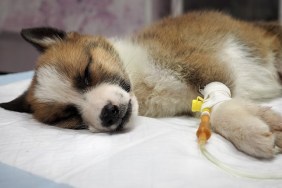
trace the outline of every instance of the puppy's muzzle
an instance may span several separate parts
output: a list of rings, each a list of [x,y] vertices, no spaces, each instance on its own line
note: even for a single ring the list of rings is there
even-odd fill
[[[132,108],[131,99],[128,104],[123,104],[118,106],[111,103],[109,103],[103,107],[102,111],[101,112],[100,117],[102,124],[103,127],[108,128],[115,126],[116,127],[115,130],[122,130],[124,125],[125,124],[127,123],[131,115],[132,111]]]

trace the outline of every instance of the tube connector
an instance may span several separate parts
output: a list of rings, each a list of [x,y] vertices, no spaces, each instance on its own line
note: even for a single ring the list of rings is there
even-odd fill
[[[231,99],[231,93],[228,87],[222,83],[218,82],[213,82],[209,84],[202,90],[199,91],[204,95],[204,99],[200,97],[192,101],[192,112],[201,112],[201,121],[198,129],[196,134],[198,139],[199,144],[205,144],[210,137],[211,136],[210,115],[212,108],[216,107],[221,103],[223,102]]]
[[[206,112],[203,112],[201,116],[201,120],[200,124],[196,133],[198,140],[199,144],[206,144],[207,140],[209,139],[211,135],[210,122],[210,116],[209,112],[205,111]]]

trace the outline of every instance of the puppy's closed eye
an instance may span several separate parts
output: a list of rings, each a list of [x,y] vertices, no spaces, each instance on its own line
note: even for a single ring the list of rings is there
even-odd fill
[[[131,84],[128,82],[124,80],[121,80],[120,85],[126,92],[130,92],[131,90]]]
[[[85,86],[87,87],[91,85],[91,80],[92,82],[91,78],[91,74],[90,67],[91,62],[89,62],[86,67],[84,72],[83,79]]]
[[[92,63],[92,59],[90,58],[85,68],[84,69],[83,73],[79,73],[77,77],[75,78],[75,82],[74,84],[77,89],[81,90],[85,90],[94,83],[93,82],[93,81],[91,77],[91,71],[90,67]]]

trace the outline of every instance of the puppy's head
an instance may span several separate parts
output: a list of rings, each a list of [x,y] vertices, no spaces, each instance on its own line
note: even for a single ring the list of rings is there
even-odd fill
[[[35,118],[44,123],[66,128],[87,128],[93,132],[121,130],[130,126],[130,121],[137,113],[138,105],[132,90],[130,81],[119,56],[109,41],[102,37],[96,37],[77,34],[79,33],[68,33],[52,28],[34,28],[21,30],[22,37],[36,47],[41,53],[36,65],[35,74],[31,84],[27,91],[17,98],[10,102],[0,104],[0,106],[6,109],[15,111],[32,113]]]

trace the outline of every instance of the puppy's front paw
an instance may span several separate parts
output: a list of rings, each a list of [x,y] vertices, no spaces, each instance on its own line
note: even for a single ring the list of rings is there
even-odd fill
[[[215,110],[212,111],[211,119],[211,123],[214,131],[220,134],[229,140],[240,150],[246,153],[255,157],[264,158],[269,158],[273,157],[275,152],[274,148],[275,144],[275,137],[268,124],[269,122],[265,121],[260,113],[262,107],[251,103],[235,99],[220,104]]]
[[[263,121],[267,123],[267,125],[270,127],[271,133],[272,131],[275,137],[275,145],[280,148],[282,148],[282,116],[274,111],[269,107],[261,107],[257,109],[257,111],[254,110],[254,107],[250,106],[249,109],[250,110],[253,112],[255,112],[255,115],[259,116]]]

